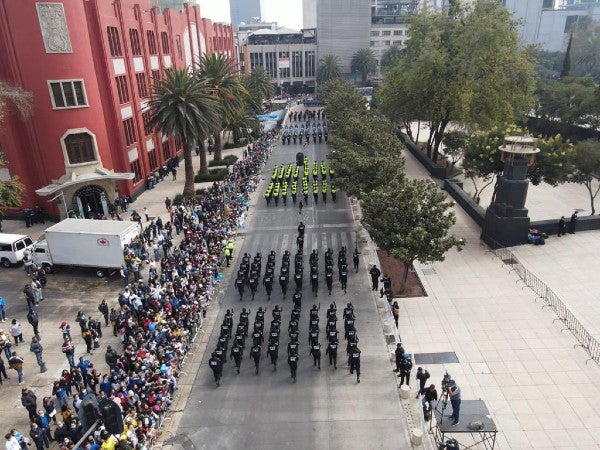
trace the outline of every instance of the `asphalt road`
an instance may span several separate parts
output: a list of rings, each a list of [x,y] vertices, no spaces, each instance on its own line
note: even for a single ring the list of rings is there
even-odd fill
[[[401,417],[400,402],[376,306],[370,291],[368,271],[362,263],[358,274],[350,270],[347,295],[339,287],[336,264],[333,295],[328,295],[324,280],[324,254],[327,247],[333,248],[335,262],[341,245],[346,245],[351,254],[355,244],[355,227],[350,206],[345,196],[338,191],[337,203],[333,203],[329,195],[325,205],[320,197],[317,206],[310,197],[302,216],[306,226],[304,249],[304,282],[302,312],[300,323],[300,345],[297,382],[293,382],[287,362],[287,327],[292,307],[293,280],[291,278],[287,298],[283,299],[279,285],[274,283],[272,299],[268,302],[262,284],[253,302],[247,290],[241,303],[232,279],[226,279],[227,286],[219,317],[195,380],[187,406],[174,438],[166,441],[175,448],[194,449],[313,449],[392,449],[409,448]],[[278,144],[266,167],[258,194],[260,198],[253,216],[246,225],[246,238],[239,252],[253,255],[260,251],[263,256],[263,273],[268,251],[275,250],[277,254],[275,274],[279,273],[282,254],[287,248],[293,257],[296,251],[297,226],[299,221],[298,209],[289,198],[287,206],[266,205],[263,196],[274,165],[293,163],[297,152],[302,150],[312,161],[324,159],[327,152],[326,144],[312,143],[308,147]],[[265,333],[269,328],[272,308],[276,303],[283,307],[278,370],[274,372],[266,354],[264,345],[259,375],[255,375],[254,364],[248,355],[252,337],[247,338],[241,374],[237,375],[233,361],[225,363],[220,387],[216,387],[212,373],[207,362],[216,344],[225,309],[234,308],[234,327],[237,323],[242,307],[251,308],[250,329],[258,306],[268,309],[265,318]],[[342,310],[348,301],[354,303],[361,356],[361,384],[348,371],[343,332]],[[338,329],[341,333],[337,371],[330,367],[326,356],[325,313],[332,300],[338,305]],[[320,303],[320,341],[323,346],[321,371],[314,367],[308,344],[308,312],[311,306]],[[318,298],[310,292],[308,255],[315,247],[319,252],[320,276]]]

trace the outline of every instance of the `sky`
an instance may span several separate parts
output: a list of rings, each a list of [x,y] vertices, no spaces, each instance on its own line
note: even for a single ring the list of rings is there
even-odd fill
[[[281,26],[299,30],[302,26],[302,0],[261,0],[263,15],[262,19],[265,21],[276,21]],[[217,22],[223,22],[230,23],[229,0],[197,0],[201,10],[201,15]]]

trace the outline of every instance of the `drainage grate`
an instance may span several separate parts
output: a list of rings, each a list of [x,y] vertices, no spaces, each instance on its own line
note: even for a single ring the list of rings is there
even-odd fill
[[[459,361],[457,357],[455,352],[438,352],[436,353],[415,353],[414,356],[415,363],[419,365],[436,364],[441,364],[458,363]]]

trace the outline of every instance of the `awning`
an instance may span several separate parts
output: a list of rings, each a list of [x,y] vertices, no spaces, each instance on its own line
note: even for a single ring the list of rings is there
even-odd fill
[[[97,168],[92,172],[79,175],[71,173],[70,177],[63,177],[64,181],[58,180],[48,185],[36,190],[37,194],[44,197],[54,194],[58,191],[63,190],[69,187],[101,180],[130,180],[134,178],[135,174],[133,173],[118,173],[102,168]]]

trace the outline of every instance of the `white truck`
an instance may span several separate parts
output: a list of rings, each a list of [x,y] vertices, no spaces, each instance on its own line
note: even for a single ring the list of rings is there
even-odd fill
[[[87,267],[95,269],[97,276],[101,278],[111,271],[119,269],[124,262],[124,247],[129,244],[139,233],[138,222],[126,221],[79,219],[68,218],[48,228],[40,240],[34,244],[33,258],[35,263],[42,266],[46,271],[51,272],[56,265]]]

